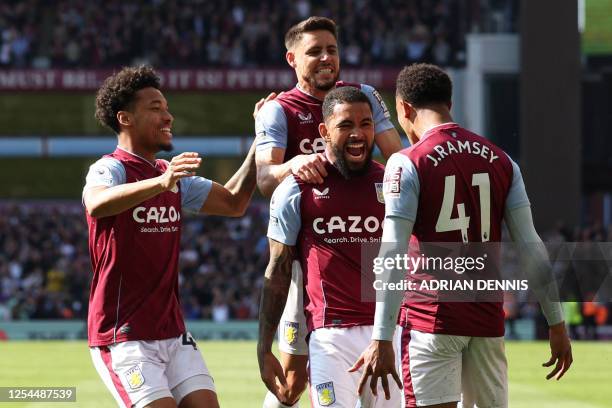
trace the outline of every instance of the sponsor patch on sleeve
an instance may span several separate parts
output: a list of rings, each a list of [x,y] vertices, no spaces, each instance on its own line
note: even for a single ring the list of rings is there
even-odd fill
[[[386,118],[390,118],[390,113],[382,97],[376,89],[375,90],[374,88],[372,93],[377,100],[380,104],[384,114],[385,119]]]
[[[401,191],[401,182],[402,168],[398,166],[397,167],[390,169],[390,171],[385,172],[385,176],[383,186],[383,193],[385,198],[399,198]]]

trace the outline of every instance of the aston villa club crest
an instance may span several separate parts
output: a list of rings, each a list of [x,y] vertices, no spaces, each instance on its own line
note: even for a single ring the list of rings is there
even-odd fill
[[[320,384],[316,385],[317,396],[318,400],[320,406],[328,406],[332,405],[335,401],[335,393],[334,391],[333,382],[327,382]]]
[[[285,340],[288,345],[294,345],[297,341],[299,325],[297,322],[285,321],[284,332],[284,336]]]
[[[139,366],[134,366],[128,370],[125,374],[126,379],[128,384],[133,391],[141,387],[145,383],[145,379]]]

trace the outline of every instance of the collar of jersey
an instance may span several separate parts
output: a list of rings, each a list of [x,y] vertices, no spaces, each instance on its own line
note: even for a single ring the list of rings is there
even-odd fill
[[[152,163],[148,160],[141,156],[122,148],[119,146],[117,146],[116,149],[126,153],[147,163],[153,167],[154,168],[156,168],[155,163]]]
[[[423,135],[419,141],[421,141],[428,137],[430,135],[435,131],[454,127],[458,127],[458,124],[454,122],[447,122],[445,123],[439,124],[432,127],[427,130],[423,133]]]
[[[296,84],[296,89],[300,92],[316,100],[317,101],[322,102],[322,100],[310,94],[304,90],[302,88],[299,84]]]

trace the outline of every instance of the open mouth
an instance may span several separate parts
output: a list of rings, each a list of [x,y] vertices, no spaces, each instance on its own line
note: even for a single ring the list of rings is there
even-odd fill
[[[321,68],[316,71],[316,73],[320,74],[329,75],[333,74],[334,70],[330,67],[324,67],[326,68]]]
[[[353,143],[348,143],[345,148],[345,152],[348,154],[349,158],[358,159],[362,158],[365,154],[366,148],[365,142],[351,142]]]
[[[172,137],[171,129],[169,128],[161,128],[160,130],[162,133],[163,134],[169,137]]]

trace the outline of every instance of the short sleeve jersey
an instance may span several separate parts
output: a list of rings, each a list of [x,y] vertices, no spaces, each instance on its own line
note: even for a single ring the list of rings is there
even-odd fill
[[[201,208],[208,196],[212,185],[212,181],[199,177],[191,177],[179,181],[174,189],[157,195],[117,215],[98,218],[86,214],[89,231],[89,249],[93,273],[89,303],[88,326],[89,346],[102,346],[129,340],[155,340],[176,337],[185,331],[178,293],[178,262],[182,212],[196,212]],[[161,159],[153,163],[117,147],[114,153],[103,157],[91,166],[87,176],[84,190],[98,186],[112,187],[160,176],[166,169],[169,163]]]
[[[503,151],[488,140],[466,130],[453,123],[448,123],[436,127],[425,133],[418,143],[391,156],[386,168],[384,190],[386,206],[385,215],[407,219],[414,222],[412,244],[420,242],[497,242],[501,240],[502,225],[504,210],[529,205],[519,168]],[[504,334],[504,322],[502,304],[498,302],[458,302],[454,303],[436,302],[409,302],[405,300],[402,306],[401,320],[404,325],[423,332],[460,335],[498,337]]]
[[[286,178],[275,191],[271,199],[268,237],[284,244],[296,247],[298,259],[304,272],[304,306],[309,331],[322,327],[346,327],[360,325],[372,325],[375,306],[373,302],[362,301],[363,283],[360,252],[362,243],[380,242],[384,207],[382,195],[382,183],[384,168],[381,164],[373,162],[366,174],[346,180],[331,164],[327,164],[328,175],[322,185],[305,184],[292,175]]]
[[[325,140],[319,135],[318,126],[322,121],[322,101],[306,93],[297,86],[296,87],[264,105],[256,117],[257,151],[265,150],[273,147],[286,149],[284,159],[286,161],[300,154],[322,153],[325,149]],[[373,87],[363,84],[353,84],[340,81],[336,85],[337,87],[352,86],[359,88],[369,99],[372,106],[375,125],[375,133],[378,134],[393,128],[388,110],[381,96]]]

